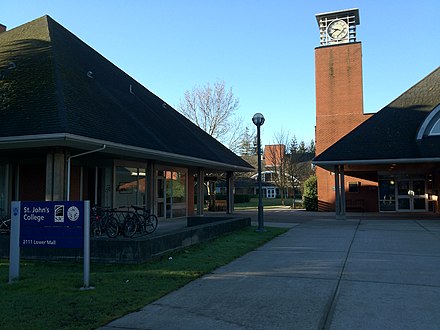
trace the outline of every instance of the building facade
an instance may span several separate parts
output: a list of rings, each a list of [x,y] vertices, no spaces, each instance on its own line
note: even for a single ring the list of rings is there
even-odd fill
[[[118,207],[134,205],[147,205],[160,219],[173,218],[203,213],[205,173],[226,173],[228,192],[228,211],[232,212],[233,172],[253,170],[250,165],[192,123],[166,103],[102,56],[47,15],[8,31],[0,29],[0,167],[0,208],[7,214],[12,200],[90,200],[92,204],[107,207]]]
[[[440,96],[439,84],[440,72],[438,68],[374,115],[363,113],[361,43],[356,40],[356,26],[360,22],[358,8],[316,15],[321,34],[321,45],[315,49],[316,71],[316,147],[317,155],[314,161],[317,167],[319,210],[334,211],[342,216],[346,211],[415,212],[438,211],[437,199],[439,188],[439,167],[440,155],[438,127]]]

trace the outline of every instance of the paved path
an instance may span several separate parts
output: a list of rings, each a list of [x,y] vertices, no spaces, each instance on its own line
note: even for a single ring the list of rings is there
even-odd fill
[[[162,298],[138,311],[113,322],[101,329],[357,329],[440,329],[440,220],[380,220],[350,219],[345,221],[308,219],[307,221],[291,222],[289,231],[256,250]]]

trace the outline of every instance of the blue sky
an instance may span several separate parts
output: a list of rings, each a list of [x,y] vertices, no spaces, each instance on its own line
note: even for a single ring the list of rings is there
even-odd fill
[[[343,9],[360,8],[360,24],[357,28],[357,39],[363,43],[364,112],[376,112],[440,65],[440,25],[437,17],[440,12],[440,0],[403,1],[399,0],[330,1],[326,0],[305,1],[295,0],[133,0],[115,1],[87,0],[47,0],[21,1],[3,1],[0,5],[0,22],[10,29],[47,14],[172,106],[176,106],[183,97],[184,92],[198,85],[224,80],[226,84],[240,100],[239,114],[252,129],[251,118],[255,112],[262,112],[266,119],[262,132],[263,144],[271,143],[275,133],[284,130],[307,142],[314,138],[315,112],[315,91],[314,50],[319,44],[319,34],[315,14]]]

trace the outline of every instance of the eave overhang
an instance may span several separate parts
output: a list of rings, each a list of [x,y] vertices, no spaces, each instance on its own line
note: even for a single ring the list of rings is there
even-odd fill
[[[146,160],[150,159],[173,164],[191,167],[197,167],[212,170],[216,170],[238,172],[244,172],[253,171],[254,168],[219,162],[183,155],[123,144],[65,133],[57,133],[53,134],[48,134],[0,137],[0,150],[17,149],[58,146],[74,148],[87,151],[96,149],[106,144],[106,147],[103,153],[118,156],[123,156],[137,158]]]
[[[379,159],[357,160],[346,160],[324,161],[312,161],[312,164],[318,166],[327,170],[333,170],[334,166],[341,165],[348,165],[352,166],[361,165],[374,165],[397,164],[410,164],[433,163],[440,163],[440,157],[433,157],[431,158],[412,158],[390,159]]]

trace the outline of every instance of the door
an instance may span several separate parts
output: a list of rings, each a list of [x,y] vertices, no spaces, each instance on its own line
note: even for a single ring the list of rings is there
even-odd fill
[[[392,179],[382,179],[380,180],[379,181],[379,209],[381,212],[388,211],[396,211],[396,184],[394,180]]]
[[[165,219],[165,186],[166,182],[164,174],[164,171],[159,171],[157,172],[156,181],[156,199],[155,197],[156,203],[156,216],[157,216],[159,220],[161,220]]]
[[[412,209],[415,211],[427,211],[427,201],[426,188],[426,184],[425,180],[413,180],[412,183],[412,190],[413,194],[412,199]]]
[[[276,193],[275,188],[267,188],[266,195],[267,198],[276,198]]]
[[[410,212],[413,211],[427,211],[427,201],[425,193],[426,191],[426,184],[425,180],[421,179],[407,179],[403,180],[397,180],[397,210],[405,212],[406,211]]]

